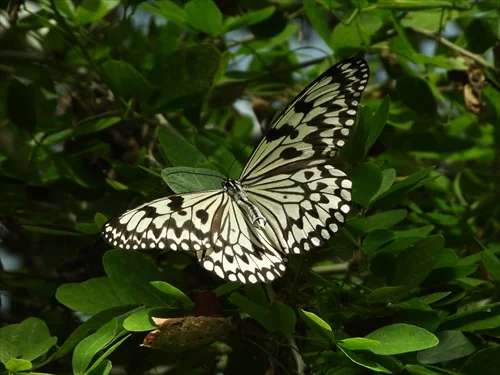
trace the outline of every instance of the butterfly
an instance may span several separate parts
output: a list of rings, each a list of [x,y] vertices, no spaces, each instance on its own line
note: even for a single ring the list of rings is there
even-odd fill
[[[154,200],[111,219],[103,227],[102,236],[111,246],[127,250],[158,249],[196,252],[202,266],[225,280],[246,283],[270,282],[284,274],[288,255],[302,253],[323,245],[344,223],[350,208],[352,183],[344,173],[333,166],[332,159],[345,144],[356,119],[358,103],[369,78],[369,66],[363,58],[354,57],[335,64],[311,83],[290,103],[273,123],[251,155],[238,180],[223,179],[221,189],[174,195]]]

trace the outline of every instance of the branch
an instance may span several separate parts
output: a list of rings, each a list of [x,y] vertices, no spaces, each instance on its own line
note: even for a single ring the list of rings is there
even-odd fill
[[[465,49],[455,44],[447,39],[427,30],[417,27],[411,27],[410,29],[419,34],[430,38],[438,42],[459,54],[468,57],[484,67],[490,69],[500,72],[500,69],[491,64],[487,61],[481,56]]]

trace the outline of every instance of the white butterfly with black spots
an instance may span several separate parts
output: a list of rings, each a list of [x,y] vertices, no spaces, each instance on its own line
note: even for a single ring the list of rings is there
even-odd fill
[[[174,195],[149,202],[112,219],[103,226],[103,237],[112,246],[124,249],[165,249],[197,252],[202,266],[225,280],[247,283],[269,282],[284,275],[287,254],[298,254],[323,245],[343,224],[350,209],[351,193],[351,182],[344,173],[332,166],[332,158],[344,145],[355,122],[358,104],[369,77],[369,68],[365,60],[355,57],[334,65],[308,86],[291,102],[272,125],[252,154],[241,175],[239,180],[228,179],[222,182],[222,189],[216,190]]]

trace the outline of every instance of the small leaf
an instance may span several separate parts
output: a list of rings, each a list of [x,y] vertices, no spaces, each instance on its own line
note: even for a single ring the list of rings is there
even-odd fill
[[[433,171],[436,167],[428,167],[430,168],[423,169],[407,177],[402,181],[394,185],[388,190],[384,193],[374,199],[374,201],[378,201],[389,196],[404,193],[414,188]]]
[[[166,282],[162,281],[153,281],[149,283],[157,289],[164,293],[181,302],[184,307],[188,309],[192,309],[195,305],[193,301],[185,294],[179,289],[173,286]]]
[[[340,346],[339,345],[340,350],[353,362],[361,366],[372,370],[376,372],[388,373],[390,374],[394,372],[388,368],[387,363],[383,363],[385,358],[383,357],[376,356],[369,352],[354,352]],[[390,357],[386,357],[386,361],[390,361],[391,359]]]
[[[444,238],[440,235],[435,235],[424,238],[417,242],[414,246],[407,249],[400,254],[397,259],[390,280],[391,285],[403,285],[410,290],[420,285],[430,273],[440,256],[444,246]]]
[[[104,225],[108,220],[108,218],[102,214],[98,212],[94,215],[94,222],[97,227],[101,230]]]
[[[418,113],[423,113],[432,116],[436,115],[437,109],[435,98],[426,81],[418,77],[403,76],[398,79],[396,87],[397,92],[402,102],[412,110]],[[414,100],[417,96],[420,100]]]
[[[479,351],[470,357],[460,369],[460,373],[468,375],[498,375],[498,361],[500,357],[500,346],[496,345],[498,346],[486,348]]]
[[[390,228],[405,219],[407,215],[407,211],[402,209],[388,211],[377,213],[366,218],[361,218],[350,220],[348,224],[349,225],[362,232],[367,233],[380,229],[386,229]]]
[[[315,0],[304,0],[303,5],[308,18],[311,24],[318,34],[325,42],[328,46],[331,41],[331,33],[330,29],[325,12],[320,8]]]
[[[146,3],[142,3],[141,7],[150,12],[158,15],[170,21],[181,28],[190,29],[189,25],[186,21],[186,15],[183,9],[176,5],[173,1],[167,0],[163,0],[155,3],[156,7]]]
[[[237,282],[228,282],[221,285],[215,289],[213,291],[216,297],[221,297],[221,296],[229,293],[241,287],[242,285],[241,283]]]
[[[153,281],[161,280],[162,278],[158,269],[139,252],[131,252],[119,250],[112,250],[105,253],[103,260],[103,264],[107,275],[114,285],[123,289],[123,293],[127,295],[127,299],[137,301],[149,306],[169,306],[170,298],[153,287],[149,283]]]
[[[301,317],[306,323],[312,331],[319,335],[321,337],[325,338],[327,341],[332,342],[334,341],[334,334],[330,326],[322,319],[314,313],[299,309],[299,313]]]
[[[416,326],[401,323],[383,327],[367,335],[366,338],[380,342],[381,344],[370,349],[371,352],[382,355],[392,355],[416,351],[430,348],[436,346],[439,342],[438,338],[431,333],[424,329]]]
[[[375,164],[371,162],[359,164],[354,167],[352,173],[352,181],[353,185],[352,193],[352,197],[355,202],[360,204],[365,207],[367,206],[380,189],[383,178],[380,168]]]
[[[82,25],[98,21],[105,17],[108,12],[113,8],[119,4],[119,0],[83,0],[76,9],[76,19],[79,24]]]
[[[227,179],[225,176],[216,171],[202,168],[180,167],[174,167],[170,168],[162,169],[161,176],[174,193],[179,194],[190,192],[196,192],[210,190],[220,190],[222,187],[222,182]]]
[[[460,358],[471,354],[477,350],[472,343],[459,331],[443,331],[436,334],[439,340],[439,344],[432,348],[420,351],[417,356],[418,362],[425,364],[433,364]]]
[[[257,23],[259,23],[269,18],[275,11],[275,7],[271,6],[265,8],[254,11],[250,11],[240,15],[234,17],[230,17],[226,19],[222,33],[226,33],[237,29],[247,27]]]
[[[112,364],[111,361],[107,360],[104,360],[96,367],[91,371],[90,370],[89,375],[106,375],[110,374],[112,368]]]
[[[365,155],[369,151],[378,138],[382,132],[386,124],[389,113],[390,105],[390,101],[389,96],[385,96],[376,111],[373,117],[373,121],[372,126],[368,131],[365,142]]]
[[[207,164],[208,162],[207,158],[192,144],[187,141],[179,134],[172,129],[159,127],[157,131],[160,144],[164,152],[171,164],[175,167],[181,166],[190,167],[195,167],[201,164]]]
[[[6,355],[19,357],[24,360],[31,361],[38,358],[49,350],[57,341],[57,337],[51,337],[46,323],[40,319],[31,317],[18,324],[13,324],[0,328],[0,335],[2,342],[6,341],[7,345],[1,345],[2,351],[2,363],[11,358]]]
[[[75,20],[76,16],[75,9],[73,2],[70,0],[54,0],[54,5],[59,12],[66,17],[67,17],[72,20]]]
[[[481,254],[481,258],[486,268],[490,274],[495,280],[500,281],[500,261],[497,256],[491,253],[482,252]]]
[[[386,169],[382,171],[382,179],[379,190],[377,192],[372,198],[370,202],[371,203],[373,202],[379,197],[383,194],[390,189],[396,178],[396,173],[395,169]]]
[[[115,60],[109,60],[102,64],[101,68],[101,72],[103,79],[116,96],[127,98],[134,97],[140,99],[147,99],[153,91],[154,87],[146,78],[131,65],[127,62]]]
[[[101,327],[93,334],[82,340],[76,347],[73,354],[72,367],[73,365],[73,371],[75,375],[82,375],[84,374],[93,358],[99,351],[112,342],[119,327],[117,318],[115,318]]]
[[[16,373],[18,372],[30,370],[32,368],[32,364],[30,361],[22,359],[12,358],[5,364],[6,371],[7,370],[11,373]]]
[[[229,300],[240,308],[240,309],[248,314],[270,332],[273,332],[277,330],[274,320],[270,311],[249,300],[238,293],[234,292],[230,296]]]
[[[216,4],[211,0],[191,0],[185,5],[184,10],[186,17],[186,21],[195,29],[206,33],[212,36],[218,36],[222,31],[222,26],[223,16]]]
[[[380,344],[380,342],[373,340],[371,340],[366,338],[356,337],[354,338],[349,338],[342,340],[339,344],[344,348],[350,350],[369,350],[374,347]]]
[[[151,317],[156,317],[155,311],[160,311],[164,309],[156,308],[150,308],[148,309],[142,309],[133,313],[126,318],[123,323],[124,329],[134,332],[149,331],[156,329],[157,325],[152,321]]]
[[[378,288],[374,290],[368,295],[367,300],[370,303],[393,303],[403,298],[408,295],[407,289],[403,286],[390,286]]]
[[[113,307],[128,305],[140,304],[142,300],[137,300],[131,297],[119,287],[118,288],[105,276],[100,278],[94,278],[81,283],[74,283],[64,284],[59,287],[56,292],[56,299],[62,304],[75,311],[87,314],[95,314],[103,310]]]
[[[295,313],[292,308],[285,304],[273,301],[271,308],[271,313],[275,322],[275,324],[283,334],[287,336],[291,336],[295,332],[296,318]]]

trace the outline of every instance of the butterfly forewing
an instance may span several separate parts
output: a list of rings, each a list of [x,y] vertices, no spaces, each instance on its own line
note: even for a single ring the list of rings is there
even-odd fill
[[[252,154],[241,175],[240,183],[249,203],[242,209],[240,195],[228,193],[227,189],[170,196],[148,203],[110,220],[103,228],[103,237],[112,246],[127,249],[162,249],[196,251],[204,268],[227,280],[247,283],[268,282],[284,274],[287,254],[303,252],[324,244],[345,222],[351,198],[351,183],[343,172],[332,166],[331,159],[344,144],[355,121],[357,107],[369,76],[368,64],[362,58],[352,58],[334,65],[308,86],[291,102],[273,124]],[[248,204],[252,204],[268,222],[263,226],[252,223],[248,215]]]
[[[274,175],[283,171],[288,173],[313,163],[317,165],[322,162],[327,163],[345,143],[354,124],[360,98],[369,77],[369,69],[365,60],[356,57],[341,62],[330,68],[301,92],[285,109],[272,125],[260,143],[253,152],[241,175],[240,180],[244,185],[250,185],[262,178]]]

